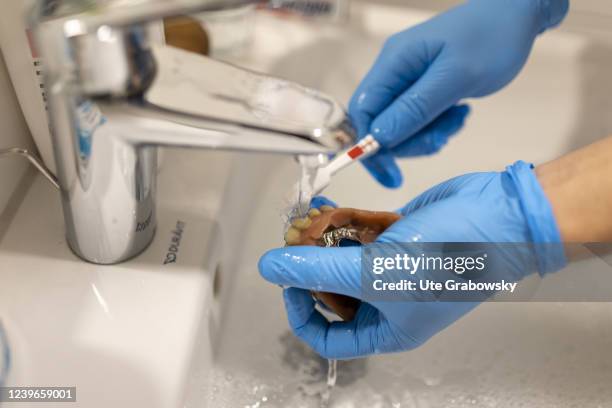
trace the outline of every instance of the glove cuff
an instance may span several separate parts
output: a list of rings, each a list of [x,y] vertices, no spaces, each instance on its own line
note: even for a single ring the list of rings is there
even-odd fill
[[[522,210],[525,216],[534,246],[539,271],[541,275],[556,271],[566,266],[567,262],[561,240],[561,235],[550,204],[533,171],[534,165],[522,161],[518,161],[505,169],[514,184],[519,197]]]
[[[569,0],[538,0],[537,3],[538,10],[540,17],[540,22],[539,33],[541,33],[560,24],[566,15],[569,9]]]

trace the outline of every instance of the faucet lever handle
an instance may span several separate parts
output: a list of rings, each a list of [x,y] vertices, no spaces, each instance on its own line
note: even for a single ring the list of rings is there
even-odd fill
[[[36,21],[45,22],[55,19],[65,22],[66,36],[88,34],[93,34],[102,26],[120,27],[143,23],[168,17],[189,14],[206,11],[213,11],[236,7],[253,2],[255,0],[168,0],[124,1],[92,0],[79,2],[72,0],[39,0],[34,8],[33,17]]]
[[[123,97],[140,94],[147,88],[154,76],[156,68],[150,54],[150,40],[151,34],[148,22],[174,16],[204,11],[210,11],[233,7],[252,2],[254,0],[144,0],[136,1],[116,0],[112,1],[104,0],[77,1],[73,0],[38,0],[32,14],[33,26],[37,27],[36,36],[39,43],[47,49],[45,63],[50,77],[59,82],[67,82],[77,79],[80,87],[78,91],[87,96],[100,96]],[[55,71],[66,71],[66,67],[71,71],[71,75],[51,75]],[[67,57],[66,49],[70,50]]]

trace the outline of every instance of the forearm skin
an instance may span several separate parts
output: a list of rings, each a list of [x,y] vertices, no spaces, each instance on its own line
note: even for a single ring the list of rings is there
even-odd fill
[[[612,242],[612,136],[541,165],[536,168],[536,175],[552,207],[563,242]]]

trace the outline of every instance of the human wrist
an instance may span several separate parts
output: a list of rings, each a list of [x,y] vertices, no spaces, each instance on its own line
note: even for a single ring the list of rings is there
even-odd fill
[[[612,162],[608,159],[612,154],[612,137],[608,137],[544,164],[538,166],[536,170],[537,176],[552,206],[564,242],[612,242],[612,219],[609,215],[612,211],[612,188],[604,180],[609,180],[612,173]]]
[[[547,198],[550,203],[558,225],[561,237],[564,242],[575,242],[576,238],[580,236],[580,221],[570,206],[568,206],[568,198],[575,193],[572,188],[568,184],[568,180],[572,179],[572,170],[561,166],[558,161],[553,161],[538,166],[535,170],[537,178]]]

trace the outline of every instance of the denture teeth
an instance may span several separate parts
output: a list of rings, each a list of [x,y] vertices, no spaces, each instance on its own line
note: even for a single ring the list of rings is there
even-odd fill
[[[319,208],[321,212],[327,212],[335,210],[333,209],[335,208],[329,205],[323,205]]]
[[[290,227],[285,234],[285,242],[289,245],[296,245],[300,243],[301,236],[301,232],[297,228],[291,227]]]
[[[312,220],[308,217],[303,217],[305,218],[297,218],[293,220],[292,221],[291,225],[299,230],[304,230],[308,228],[312,224]]]
[[[308,212],[308,216],[311,218],[317,217],[317,216],[321,215],[321,213],[318,209],[314,208],[311,208]]]

